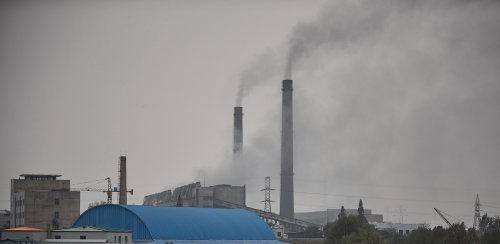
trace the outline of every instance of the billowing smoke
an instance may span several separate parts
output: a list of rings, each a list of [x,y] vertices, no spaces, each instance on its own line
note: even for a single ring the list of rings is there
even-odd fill
[[[258,102],[267,104],[262,109],[266,119],[260,122],[261,132],[245,135],[244,162],[231,164],[231,156],[220,167],[203,172],[212,179],[234,179],[233,184],[246,184],[248,189],[256,190],[262,188],[265,176],[271,175],[274,189],[279,185],[280,79],[274,80],[277,97],[264,100],[254,88],[267,82],[280,71],[275,57],[287,57],[285,77],[290,80],[293,66],[294,80],[295,211],[315,211],[336,207],[356,208],[358,200],[362,197],[366,208],[383,215],[385,220],[399,221],[394,212],[401,204],[407,211],[404,222],[424,222],[443,224],[439,219],[434,222],[433,206],[459,218],[470,226],[472,221],[467,211],[473,208],[476,193],[480,196],[484,211],[490,214],[500,214],[499,204],[500,166],[500,41],[500,5],[499,1],[361,0],[329,2],[323,6],[315,19],[298,23],[293,29],[289,39],[288,54],[276,54],[262,58],[274,65],[261,65],[265,62],[257,61],[243,73],[238,94],[239,99],[256,91],[246,98],[246,104]],[[262,195],[253,195],[250,191],[246,203],[262,201]],[[278,200],[277,192],[273,200]]]
[[[268,50],[263,53],[254,61],[250,64],[248,68],[241,72],[236,97],[236,106],[238,107],[242,106],[242,102],[243,98],[251,93],[255,88],[264,83],[269,82],[279,73],[279,63],[277,55],[273,50]]]

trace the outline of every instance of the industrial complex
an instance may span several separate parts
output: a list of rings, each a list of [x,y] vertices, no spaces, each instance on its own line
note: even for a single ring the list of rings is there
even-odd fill
[[[311,226],[316,226],[321,230],[327,223],[337,220],[341,209],[329,209],[313,212],[294,212],[293,131],[293,80],[284,80],[282,88],[281,172],[280,189],[280,214],[271,212],[270,187],[269,177],[266,177],[266,206],[264,210],[248,207],[246,203],[246,186],[224,184],[204,186],[197,182],[145,196],[142,205],[127,205],[127,193],[133,194],[133,190],[127,189],[127,162],[125,156],[119,156],[119,186],[113,188],[108,177],[108,189],[78,188],[70,188],[70,180],[58,180],[61,175],[47,174],[21,174],[19,179],[11,179],[11,210],[0,210],[0,221],[4,221],[8,228],[3,230],[1,238],[4,242],[21,244],[32,243],[99,243],[103,242],[149,244],[180,243],[188,242],[235,243],[280,243],[276,238],[286,237],[287,233],[300,232]],[[233,159],[236,161],[244,157],[243,136],[243,107],[234,107],[234,132]],[[107,204],[92,207],[80,215],[80,191],[95,191],[107,193]],[[366,220],[379,228],[398,228],[403,234],[417,227],[384,223],[382,214],[372,214],[371,209],[364,209]],[[112,192],[119,193],[118,204],[112,204]],[[357,215],[358,209],[346,209],[344,213]],[[268,223],[272,223],[272,229]]]

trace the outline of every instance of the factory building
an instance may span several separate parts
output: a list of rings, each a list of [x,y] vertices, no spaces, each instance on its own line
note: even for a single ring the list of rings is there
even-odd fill
[[[74,192],[70,191],[70,180],[56,180],[62,175],[26,174],[22,174],[23,179],[11,179],[11,203],[10,228],[23,227],[25,226],[40,229],[70,227],[80,214],[80,192]]]
[[[194,183],[179,187],[174,190],[172,194],[170,190],[150,195],[144,197],[143,205],[154,206],[176,206],[178,198],[181,195],[183,207],[191,207],[214,208],[220,207],[216,204],[220,201],[245,206],[245,186],[218,185],[206,187],[201,186],[200,182]]]
[[[130,205],[112,205],[108,204],[95,207],[84,212],[76,221],[74,226],[93,225],[132,231],[132,242],[139,244],[172,243],[176,244],[197,242],[198,243],[250,243],[279,243],[269,226],[258,216],[248,211],[236,209],[192,208]]]
[[[333,222],[337,220],[341,210],[339,209],[327,209],[326,211],[304,212],[295,212],[295,218],[305,221],[320,225],[324,225],[329,222]],[[364,215],[367,219],[369,223],[383,223],[383,215],[379,214],[372,214],[372,210],[368,209],[364,209]],[[345,209],[347,215],[358,215],[357,209]]]

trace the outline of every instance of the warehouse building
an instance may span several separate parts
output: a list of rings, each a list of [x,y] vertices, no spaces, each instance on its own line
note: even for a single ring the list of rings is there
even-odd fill
[[[261,243],[276,244],[280,243],[268,225],[259,217],[251,212],[239,209],[190,208],[180,207],[146,206],[136,205],[101,205],[88,210],[81,215],[74,224],[74,226],[93,225],[132,231],[132,242],[139,244],[170,243],[179,244],[191,242],[206,243],[246,243],[251,242],[256,244]]]
[[[25,226],[40,229],[55,228],[70,227],[80,214],[80,192],[74,192],[70,191],[70,180],[56,180],[62,175],[26,174],[22,174],[23,179],[11,179],[11,207],[10,228],[23,227]]]

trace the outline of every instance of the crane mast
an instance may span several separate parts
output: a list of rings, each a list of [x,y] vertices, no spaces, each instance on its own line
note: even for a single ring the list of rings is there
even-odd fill
[[[443,220],[451,227],[452,225],[444,216],[437,208],[434,208],[434,209]]]

